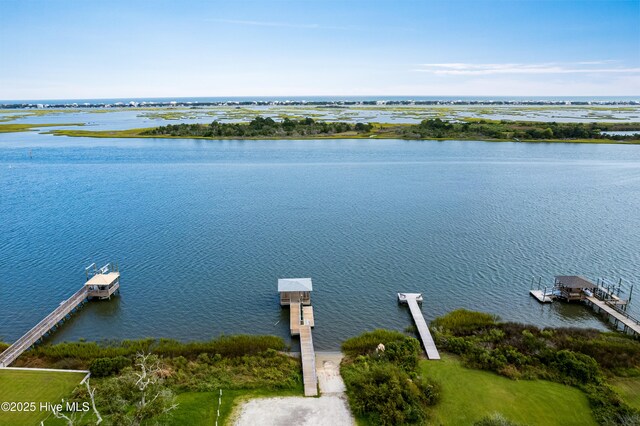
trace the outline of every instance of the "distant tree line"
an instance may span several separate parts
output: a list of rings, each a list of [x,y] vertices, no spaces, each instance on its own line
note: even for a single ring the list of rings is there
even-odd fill
[[[248,123],[221,123],[215,120],[210,124],[180,124],[163,126],[145,131],[141,134],[151,135],[185,137],[186,136],[218,138],[229,138],[236,137],[241,138],[264,137],[290,137],[339,134],[348,132],[367,133],[371,131],[372,125],[363,123],[329,122],[320,122],[307,117],[301,120],[294,120],[287,118],[281,121],[276,121],[269,117],[265,118],[258,116]]]

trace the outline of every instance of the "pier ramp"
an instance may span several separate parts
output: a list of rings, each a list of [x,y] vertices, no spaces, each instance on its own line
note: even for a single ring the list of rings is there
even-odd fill
[[[418,293],[398,293],[398,299],[400,303],[406,303],[409,307],[411,313],[426,352],[428,359],[433,360],[439,360],[440,356],[418,303],[423,300],[422,294]]]

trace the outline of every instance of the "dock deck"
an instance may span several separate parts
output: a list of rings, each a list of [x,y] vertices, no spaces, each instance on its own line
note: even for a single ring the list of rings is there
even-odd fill
[[[60,303],[60,305],[19,339],[0,354],[0,367],[7,367],[17,359],[22,353],[28,349],[44,336],[68,315],[88,298],[88,288],[84,286],[68,299]]]
[[[290,312],[290,330],[292,336],[298,336],[300,332],[301,322],[301,304],[297,303],[289,304]]]
[[[302,325],[299,329],[301,352],[301,357],[303,373],[304,392],[305,396],[317,396],[318,392],[318,382],[316,370],[316,360],[312,337],[311,328],[309,325]]]
[[[302,320],[304,325],[307,325],[311,327],[314,327],[315,323],[314,322],[314,318],[313,307],[311,306],[303,306],[302,311],[303,311]]]
[[[616,320],[621,323],[625,326],[625,332],[627,328],[628,329],[637,335],[640,335],[640,323],[618,311],[609,305],[605,302],[593,296],[591,296],[586,298],[593,306],[597,306],[601,310],[605,312]]]
[[[311,328],[314,327],[314,316],[312,306],[303,306],[301,301],[289,304],[290,312],[290,331],[292,336],[299,336],[300,342],[304,389],[305,396],[317,396],[318,392],[318,382],[316,370],[316,360]]]
[[[544,303],[549,303],[553,302],[554,298],[553,294],[547,292],[546,294],[543,290],[530,290],[530,294],[538,300],[539,302]]]
[[[418,293],[398,293],[398,298],[401,303],[407,303],[412,315],[427,355],[430,360],[439,360],[440,356],[436,346],[423,315],[418,304],[418,301],[422,301],[422,295]]]

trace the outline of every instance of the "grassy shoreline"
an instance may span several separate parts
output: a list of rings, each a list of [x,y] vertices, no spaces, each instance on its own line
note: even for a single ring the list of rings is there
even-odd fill
[[[279,137],[214,137],[192,136],[152,135],[142,134],[151,128],[137,128],[135,129],[98,131],[78,130],[54,130],[45,132],[57,136],[103,138],[123,138],[172,139],[225,140],[308,140],[331,139],[345,139],[382,140],[397,139],[419,141],[441,141],[498,142],[533,143],[577,143],[633,145],[640,145],[640,140],[630,140],[626,141],[607,139],[537,139],[525,140],[482,138],[407,138],[400,135],[382,132],[369,134],[352,134],[348,133],[331,135],[326,135]]]
[[[342,344],[343,359],[341,369],[351,409],[359,424],[415,424],[432,420],[437,424],[473,424],[496,413],[520,424],[573,424],[632,425],[621,421],[640,419],[640,342],[622,334],[587,329],[557,328],[539,329],[531,325],[503,322],[493,315],[470,311],[458,310],[433,320],[431,327],[443,357],[440,361],[425,360],[420,343],[414,337],[398,331],[377,330],[349,339]],[[258,397],[303,396],[300,360],[287,354],[290,348],[280,337],[264,335],[234,335],[203,341],[180,342],[170,339],[151,339],[92,342],[81,341],[39,345],[24,353],[15,363],[20,366],[71,369],[87,368],[92,372],[91,385],[97,389],[97,404],[105,417],[114,421],[135,408],[135,399],[130,386],[139,353],[153,354],[161,365],[158,378],[179,404],[171,415],[158,417],[160,424],[212,424],[214,418],[228,425],[241,402]],[[33,386],[16,372],[3,382],[0,376],[0,397],[13,398],[13,389],[24,389],[21,397],[28,398]],[[42,398],[53,400],[64,398],[79,402],[86,401],[86,391],[74,381],[70,386],[57,388]],[[219,418],[212,409],[221,388],[223,393]],[[386,404],[390,399],[407,402],[391,407]],[[47,372],[39,372],[36,380],[48,380]],[[119,395],[121,403],[113,404],[111,395]],[[0,352],[9,345],[0,342]],[[385,344],[381,352],[377,349],[380,343]],[[60,374],[52,371],[52,380]]]
[[[84,126],[84,123],[63,123],[57,124],[53,123],[43,124],[27,124],[29,123],[19,124],[14,123],[12,124],[0,124],[0,133],[8,133],[23,132],[36,131],[40,128],[45,127],[51,127],[74,126]]]

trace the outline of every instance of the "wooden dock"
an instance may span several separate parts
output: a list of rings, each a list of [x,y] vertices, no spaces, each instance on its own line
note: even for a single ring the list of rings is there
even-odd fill
[[[627,314],[617,310],[606,302],[592,296],[586,298],[589,304],[593,307],[597,307],[600,311],[604,311],[609,317],[614,319],[616,327],[620,324],[622,324],[624,328],[624,332],[628,334],[634,334],[640,337],[640,321],[634,319]]]
[[[310,306],[304,306],[300,303],[289,304],[290,310],[290,326],[291,336],[300,336],[301,357],[303,373],[303,379],[305,396],[317,396],[318,392],[318,383],[316,371],[316,362],[311,329],[314,325],[313,308]]]
[[[315,325],[313,308],[311,305],[311,300],[310,295],[313,288],[311,278],[286,278],[278,280],[278,291],[280,295],[280,306],[289,306],[290,310],[290,328],[291,336],[300,336],[301,355],[303,374],[304,392],[305,396],[318,396],[318,381],[316,369],[316,360],[312,336],[312,329]]]
[[[301,320],[301,304],[297,303],[289,304],[290,312],[290,331],[292,336],[297,336],[300,334]]]
[[[60,303],[60,305],[30,330],[0,354],[0,367],[7,367],[17,359],[21,354],[32,346],[42,338],[73,311],[88,299],[88,288],[84,286],[68,299]]]
[[[546,293],[542,290],[530,290],[530,294],[538,300],[539,302],[544,303],[549,303],[553,302],[555,296],[551,293]]]
[[[423,300],[421,293],[398,293],[399,302],[408,304],[410,310],[427,355],[428,359],[433,360],[439,360],[440,356],[436,346],[423,315],[418,304],[418,302]]]
[[[302,325],[299,330],[303,374],[304,392],[305,396],[317,396],[318,392],[318,383],[316,369],[316,360],[312,337],[311,326],[307,325]]]
[[[90,298],[101,299],[110,299],[112,295],[119,291],[120,275],[118,268],[111,263],[108,263],[99,270],[94,263],[85,269],[87,280],[83,286],[69,298],[63,302],[35,326],[0,354],[0,368],[8,367],[12,363],[25,351],[31,347],[54,329],[57,325],[65,320],[75,310]]]

